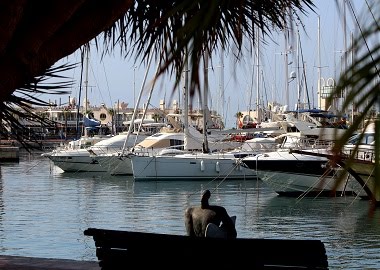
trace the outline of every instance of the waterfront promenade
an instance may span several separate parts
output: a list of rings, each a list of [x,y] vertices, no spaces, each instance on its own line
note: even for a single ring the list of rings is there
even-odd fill
[[[32,257],[12,256],[6,256],[0,255],[0,269],[5,270],[101,270],[97,261],[81,261],[62,259],[58,259],[36,258]]]

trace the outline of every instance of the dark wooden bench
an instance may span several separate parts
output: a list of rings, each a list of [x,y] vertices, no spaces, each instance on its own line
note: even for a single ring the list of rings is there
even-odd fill
[[[97,256],[102,270],[133,269],[147,269],[151,267],[155,269],[187,269],[194,268],[194,270],[205,269],[328,269],[328,262],[324,244],[318,240],[259,239],[238,238],[234,239],[208,238],[193,238],[189,236],[136,232],[90,228],[84,231],[85,235],[92,236],[95,242]]]

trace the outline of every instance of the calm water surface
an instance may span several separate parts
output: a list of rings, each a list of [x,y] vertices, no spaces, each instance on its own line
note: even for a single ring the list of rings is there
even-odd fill
[[[256,238],[319,239],[325,243],[329,261],[330,269],[380,269],[380,209],[373,213],[369,211],[369,203],[353,197],[325,198],[305,198],[300,200],[278,196],[259,181],[191,182],[134,182],[131,177],[84,173],[63,173],[47,159],[36,154],[22,156],[19,163],[8,163],[0,165],[0,255],[10,255],[81,260],[96,260],[94,240],[90,237],[84,236],[83,231],[88,227],[185,235],[183,215],[185,208],[191,205],[199,204],[201,193],[206,188],[212,191],[211,203],[225,206],[230,214],[237,216],[237,225],[238,237]]]

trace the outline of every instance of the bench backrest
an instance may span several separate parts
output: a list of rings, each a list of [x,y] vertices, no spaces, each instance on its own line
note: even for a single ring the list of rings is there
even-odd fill
[[[187,269],[191,265],[201,269],[221,267],[223,269],[243,269],[247,268],[252,269],[328,269],[328,264],[326,252],[324,245],[320,240],[257,239],[240,238],[234,239],[208,238],[200,238],[176,235],[111,230],[88,228],[83,234],[93,237],[97,251],[96,252],[102,270],[113,269],[126,269],[133,264],[143,268],[150,267],[169,269]]]

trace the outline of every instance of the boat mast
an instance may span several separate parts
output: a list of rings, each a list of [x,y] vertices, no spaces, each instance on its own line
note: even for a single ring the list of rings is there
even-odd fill
[[[222,50],[220,60],[220,78],[219,85],[221,100],[221,104],[220,108],[219,113],[221,112],[221,118],[223,121],[224,126],[226,122],[224,110],[225,101],[224,90],[224,50]]]
[[[121,155],[123,155],[126,150],[127,146],[127,143],[134,127],[134,120],[135,120],[138,109],[141,99],[142,95],[145,85],[147,77],[150,67],[153,56],[153,54],[151,54],[148,63],[148,65],[145,72],[143,81],[141,87],[139,95],[137,100],[135,104],[134,110],[132,116],[132,120],[131,118],[130,124],[127,135],[122,148]]]
[[[288,72],[288,33],[287,24],[285,27],[285,43],[285,53],[284,58],[285,56],[285,86],[286,100],[286,104],[288,108],[289,106],[289,89]]]
[[[343,37],[344,45],[344,73],[343,73],[344,75],[347,68],[347,34],[346,17],[346,7],[345,0],[343,0],[343,31],[344,39]],[[347,93],[346,94],[347,89],[344,89],[344,100],[346,99]]]
[[[247,123],[250,122],[251,114],[252,97],[254,81],[255,63],[255,55],[253,52],[253,56],[252,73],[251,82],[249,88],[249,96],[247,112],[248,112],[248,118]],[[252,53],[254,50],[254,42],[252,42]],[[257,107],[256,108],[257,110]]]
[[[354,61],[354,40],[352,31],[350,35],[350,39],[351,45],[350,44],[351,49],[351,65]],[[355,105],[355,100],[353,100],[351,106],[352,106],[351,111],[351,123],[355,122],[354,121]]]
[[[85,88],[85,92],[84,107],[84,111],[83,116],[86,117],[88,109],[88,78],[89,60],[89,47],[86,47],[86,52],[85,50],[86,55],[85,68],[85,82],[84,80]],[[84,136],[86,137],[88,136],[88,132],[85,126],[83,124],[84,130]]]
[[[209,153],[209,150],[207,136],[207,115],[206,113],[208,109],[208,101],[207,103],[208,95],[208,86],[209,88],[208,81],[208,56],[206,53],[204,60],[204,89],[203,104],[203,108],[202,112],[203,116],[203,152],[205,153]]]
[[[184,70],[182,74],[184,76],[183,85],[183,99],[184,109],[183,113],[184,121],[184,150],[188,150],[189,129],[188,126],[188,113],[189,115],[188,106],[188,83],[189,85],[188,74],[189,70],[188,63],[188,55],[186,50],[185,57],[185,61]]]
[[[155,74],[155,78],[153,84],[152,82],[148,97],[146,105],[143,109],[143,114],[141,118],[141,121],[139,125],[135,139],[134,145],[138,144],[137,143],[137,140],[141,130],[142,130],[142,126],[148,109],[148,106],[150,103],[152,95],[155,85],[156,79],[160,69],[160,62],[158,62]],[[150,64],[149,63],[148,69],[150,68]],[[143,86],[142,89],[144,88]]]
[[[81,98],[83,82],[83,59],[84,55],[82,53],[81,55],[81,60],[82,58],[81,65],[80,82],[79,87],[78,102],[77,106],[76,119],[76,139],[78,139],[80,138],[80,134],[79,134],[81,130],[80,131],[79,124],[79,118],[80,112]]]
[[[319,99],[318,101],[319,109],[322,109],[322,101],[321,84],[321,61],[320,44],[320,18],[318,15],[318,42],[317,40],[318,46],[318,65],[317,69],[318,75],[318,86],[317,84]]]
[[[257,65],[256,72],[256,104],[257,120],[260,124],[261,120],[261,118],[260,105],[259,107],[260,101],[260,87],[260,83],[259,60],[259,48],[260,50],[259,31],[257,27],[256,30],[256,67]]]
[[[296,77],[297,87],[297,109],[296,107],[297,113],[301,108],[300,109],[301,104],[301,99],[300,76],[300,67],[301,69],[299,58],[300,37],[298,26],[297,24],[297,36],[296,55],[296,61],[297,73]]]

